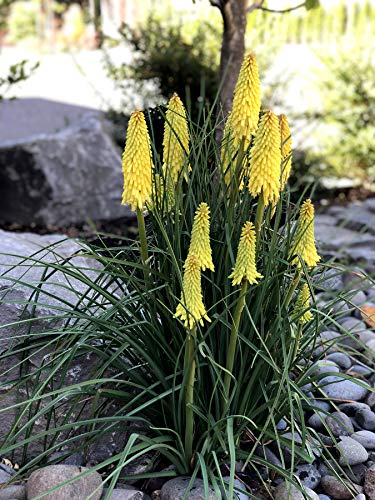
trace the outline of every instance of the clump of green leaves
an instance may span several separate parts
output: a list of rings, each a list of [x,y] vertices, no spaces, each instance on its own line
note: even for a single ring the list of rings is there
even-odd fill
[[[321,57],[324,67],[319,72],[316,79],[316,85],[320,93],[322,105],[322,111],[307,114],[309,118],[315,118],[319,125],[313,134],[315,141],[317,145],[310,156],[315,162],[319,161],[321,167],[326,166],[325,173],[341,177],[357,178],[370,186],[375,178],[375,147],[373,138],[375,134],[375,92],[373,83],[375,79],[374,46],[369,40],[361,41],[356,40],[351,43],[347,42],[344,47],[335,45],[331,52]]]

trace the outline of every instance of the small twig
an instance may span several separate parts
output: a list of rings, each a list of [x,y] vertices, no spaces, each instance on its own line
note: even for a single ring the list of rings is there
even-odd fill
[[[255,10],[258,9],[262,8],[262,6],[264,2],[264,0],[262,0],[258,2],[255,2],[250,6],[246,9],[246,13],[250,13]]]
[[[299,8],[304,7],[306,2],[302,2],[296,6],[289,8],[281,10],[270,9],[262,6],[258,7],[260,10],[273,13],[277,13],[281,14],[286,13],[299,9]]]

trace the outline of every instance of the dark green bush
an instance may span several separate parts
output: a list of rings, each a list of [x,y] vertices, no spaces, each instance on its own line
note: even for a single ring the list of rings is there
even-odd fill
[[[161,95],[167,99],[175,92],[186,102],[188,107],[196,109],[200,107],[207,101],[211,101],[218,91],[218,81],[217,77],[220,39],[220,34],[210,22],[200,21],[191,32],[190,40],[184,35],[182,21],[174,22],[149,15],[139,28],[133,28],[125,24],[120,31],[122,39],[121,43],[130,49],[134,57],[131,63],[123,63],[117,67],[107,54],[106,63],[109,74],[114,80],[119,88],[125,91],[129,88],[127,80],[132,79],[138,87],[140,95],[147,93],[147,86],[151,80],[157,83]],[[217,44],[210,44],[210,35],[217,39]]]

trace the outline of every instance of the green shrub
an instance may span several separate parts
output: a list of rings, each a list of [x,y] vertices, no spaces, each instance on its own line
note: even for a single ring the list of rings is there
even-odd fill
[[[193,28],[189,37],[185,33],[186,28],[181,20],[162,19],[153,15],[149,15],[141,26],[133,28],[125,24],[121,30],[122,43],[134,53],[134,58],[129,64],[124,63],[117,67],[107,54],[107,70],[118,86],[126,94],[129,78],[135,82],[138,93],[145,97],[148,93],[147,86],[150,82],[156,82],[161,96],[169,98],[173,92],[177,92],[186,102],[195,108],[200,107],[205,104],[206,99],[211,100],[218,92],[217,70],[218,66],[220,32],[208,22],[202,21]],[[213,39],[217,42],[211,43]]]
[[[313,137],[317,145],[313,150],[312,159],[316,162],[320,160],[320,164],[326,167],[325,173],[342,177],[357,178],[370,185],[375,180],[375,93],[374,86],[375,76],[374,53],[375,46],[368,40],[363,39],[350,42],[346,41],[345,47],[341,44],[336,46],[327,54],[320,57],[325,67],[317,74],[316,85],[321,97],[322,107],[322,112],[307,113],[309,119],[315,117],[319,124]]]
[[[40,3],[36,0],[20,0],[11,4],[8,20],[7,19],[8,35],[9,41],[14,43],[29,38],[35,38],[38,33],[38,27],[40,12]]]
[[[231,151],[229,180],[224,182],[226,163],[215,139],[215,125],[209,116],[202,126],[184,119],[182,108],[179,112],[169,110],[164,115],[169,128],[163,159],[155,152],[159,145],[153,143],[153,197],[147,215],[138,207],[139,234],[133,242],[124,237],[119,247],[82,244],[82,254],[93,262],[89,267],[60,257],[58,244],[48,249],[56,258],[45,264],[37,253],[19,265],[42,267],[41,279],[28,284],[22,272],[18,279],[9,271],[2,276],[16,287],[23,284],[31,289],[30,300],[20,303],[28,313],[22,316],[19,326],[26,329],[12,348],[0,355],[0,361],[12,360],[15,355],[21,357],[19,377],[4,384],[5,396],[20,390],[22,400],[8,409],[17,411],[14,425],[4,440],[0,451],[3,456],[23,447],[25,458],[30,444],[44,437],[43,450],[30,461],[25,460],[14,481],[44,462],[52,452],[61,449],[84,450],[117,431],[128,436],[122,450],[92,468],[100,469],[111,490],[118,479],[129,480],[125,468],[141,456],[151,454],[150,469],[131,479],[189,474],[202,476],[206,489],[211,482],[220,499],[220,488],[228,491],[227,499],[233,498],[236,463],[242,460],[243,470],[262,478],[261,465],[301,488],[292,474],[299,459],[312,462],[318,446],[324,458],[333,458],[329,447],[325,447],[318,435],[306,426],[303,407],[315,408],[305,386],[320,379],[309,366],[320,331],[333,321],[327,313],[338,298],[333,298],[324,311],[314,301],[315,284],[324,288],[325,263],[309,269],[296,245],[308,231],[310,251],[314,244],[312,211],[306,228],[295,224],[303,198],[294,205],[289,202],[288,188],[282,191],[278,202],[264,207],[264,195],[252,196],[248,189],[239,190],[240,172],[248,181],[243,140],[237,149],[224,141],[223,146]],[[123,168],[129,176],[125,187],[136,197],[151,188],[149,147],[141,112],[136,112],[140,128],[129,130]],[[202,296],[210,321],[192,321],[188,328],[174,313],[184,311],[186,261],[193,255],[193,260],[206,253],[209,240],[215,271],[202,268]],[[233,284],[231,279],[242,229],[250,220],[255,223],[256,242],[251,240],[254,263],[259,273],[258,282]],[[289,154],[281,161],[280,151],[290,139],[286,137],[282,145],[278,118],[273,114],[272,145],[262,137],[250,142],[264,162],[272,150],[272,171],[281,177],[281,169],[290,159]],[[271,442],[280,450],[286,443],[294,452],[290,467],[281,453],[282,468],[270,462],[259,452],[259,445]],[[194,231],[197,207],[206,202],[211,210],[210,230],[204,239],[200,230]],[[46,330],[40,331],[40,318],[35,318],[35,309],[43,309],[46,295],[53,298],[55,316],[50,314],[45,319],[54,320]],[[67,385],[68,373],[89,354],[92,361],[82,382]],[[301,443],[278,432],[276,425],[283,417],[293,435],[301,436]],[[55,282],[55,273],[61,273],[67,278],[60,291],[52,291],[47,282]],[[11,288],[3,291],[3,302],[19,303],[16,293],[7,298]],[[196,253],[188,251],[194,234],[198,236]],[[194,277],[193,293],[199,298],[200,287]],[[77,297],[77,302],[65,299],[67,291]],[[229,485],[223,482],[224,471],[229,471]],[[180,168],[175,183],[171,172]],[[159,472],[168,463],[175,467]],[[301,289],[308,298],[301,301]],[[265,488],[270,488],[267,479],[263,479]],[[192,140],[187,147],[187,132]]]

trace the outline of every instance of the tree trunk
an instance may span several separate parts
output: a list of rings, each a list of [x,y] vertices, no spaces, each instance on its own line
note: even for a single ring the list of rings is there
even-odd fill
[[[221,85],[220,96],[220,100],[224,117],[231,110],[233,98],[233,93],[243,59],[244,55],[245,45],[246,17],[247,0],[224,0],[220,8],[223,19],[223,34],[219,74],[219,81]]]

